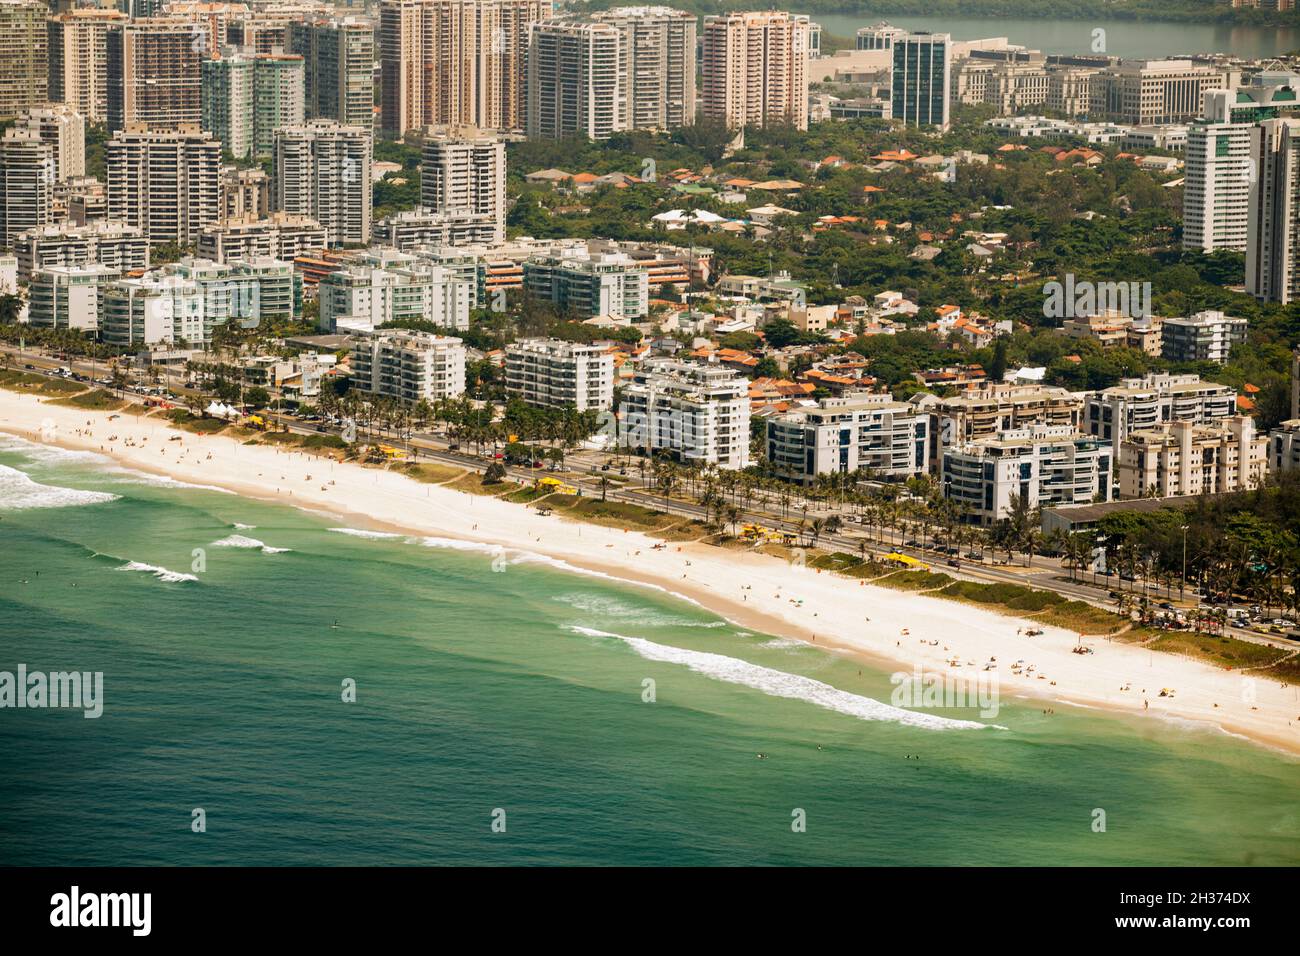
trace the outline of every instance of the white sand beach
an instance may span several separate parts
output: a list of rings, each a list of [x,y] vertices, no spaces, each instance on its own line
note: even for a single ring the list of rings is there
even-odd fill
[[[130,467],[338,516],[341,525],[363,530],[386,530],[469,541],[535,554],[585,570],[652,585],[683,595],[748,629],[804,640],[859,656],[884,669],[951,674],[972,680],[995,657],[1003,702],[1019,695],[1042,698],[1044,708],[1070,703],[1122,712],[1139,719],[1201,721],[1272,747],[1300,754],[1300,688],[1265,676],[1247,677],[1197,661],[1097,637],[1085,638],[1092,655],[1072,654],[1078,633],[1050,627],[1034,638],[1018,634],[1033,623],[964,604],[880,587],[792,565],[775,557],[696,544],[670,544],[656,551],[657,540],[644,534],[543,516],[525,506],[424,483],[384,470],[334,462],[315,455],[177,430],[160,418],[123,414],[111,422],[107,414],[51,404],[33,395],[0,390],[0,431],[73,449],[101,452]],[[1162,687],[1175,690],[1174,697],[1158,697]],[[1018,675],[1010,669],[1017,660],[1025,663]]]

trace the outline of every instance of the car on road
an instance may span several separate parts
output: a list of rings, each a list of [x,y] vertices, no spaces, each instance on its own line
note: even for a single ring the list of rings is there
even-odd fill
[[[948,566],[958,569],[961,569],[961,565],[960,561],[956,558],[949,558],[946,562]]]

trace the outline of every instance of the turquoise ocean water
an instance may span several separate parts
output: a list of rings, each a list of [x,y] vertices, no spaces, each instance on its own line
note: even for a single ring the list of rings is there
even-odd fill
[[[103,671],[104,716],[86,720],[78,710],[0,710],[0,864],[1300,864],[1300,761],[1212,732],[1006,699],[995,721],[1007,729],[940,729],[914,724],[889,706],[889,676],[820,650],[743,631],[686,601],[510,555],[502,573],[487,554],[418,539],[353,535],[337,520],[143,476],[104,460],[0,437],[0,669]],[[925,726],[979,718],[969,711],[931,713],[916,718]],[[342,681],[356,681],[356,702],[341,701]],[[203,808],[208,829],[190,830],[194,808]],[[1093,832],[1094,809],[1106,811],[1105,833]],[[203,548],[207,567],[196,574],[193,550]],[[794,832],[792,814],[802,809],[805,832]],[[654,681],[655,701],[645,702],[645,681]]]

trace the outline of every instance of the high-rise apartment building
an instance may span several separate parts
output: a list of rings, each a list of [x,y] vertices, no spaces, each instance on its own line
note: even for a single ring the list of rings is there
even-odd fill
[[[195,243],[205,225],[220,218],[221,143],[192,124],[169,130],[133,128],[117,132],[108,142],[106,152],[108,207],[109,219],[141,228],[151,242]]]
[[[447,223],[449,234],[468,244],[498,244],[505,239],[506,183],[506,163],[505,144],[498,136],[475,130],[431,130],[424,143],[421,176],[421,202],[424,212]]]
[[[592,20],[614,26],[624,35],[625,63],[626,128],[664,130],[693,124],[695,117],[697,42],[697,19],[695,14],[662,6],[629,6],[593,13]]]
[[[238,159],[271,154],[274,144],[275,129],[302,124],[304,117],[304,62],[302,56],[277,54],[236,54],[204,60],[202,64],[202,127],[222,142],[224,148]]]
[[[766,438],[768,461],[779,475],[807,484],[822,474],[852,474],[864,469],[875,475],[907,478],[926,473],[929,469],[929,415],[909,403],[896,401],[889,394],[849,393],[839,397],[823,399],[816,408],[797,408],[768,419]]]
[[[350,16],[341,18],[290,22],[288,26],[288,51],[303,57],[306,65],[305,92],[306,118],[333,119],[343,124],[371,129],[375,126],[374,99],[375,30],[372,21]]]
[[[892,46],[891,102],[892,117],[908,125],[931,126],[944,130],[948,128],[952,84],[951,37],[947,34],[911,33],[894,39]]]
[[[1250,159],[1256,174],[1249,195],[1245,277],[1247,291],[1260,300],[1288,304],[1300,298],[1300,238],[1297,234],[1300,211],[1300,119],[1283,118],[1266,120],[1251,128]]]
[[[701,64],[702,115],[732,128],[789,124],[801,130],[808,127],[808,21],[781,11],[732,13],[704,18]]]
[[[107,35],[107,108],[109,129],[116,131],[130,127],[165,130],[201,123],[200,63],[206,52],[206,29],[203,25],[175,19],[141,19],[109,27]]]
[[[53,190],[56,179],[56,163],[54,147],[43,139],[39,132],[24,128],[10,128],[0,138],[0,247],[11,247],[21,232],[48,224],[52,219]]]
[[[379,50],[382,66],[382,130],[399,135],[433,125],[469,125],[486,129],[519,130],[525,124],[525,80],[529,26],[551,16],[552,0],[384,0],[380,5]]]
[[[317,119],[300,125],[277,129],[274,140],[273,206],[278,211],[311,218],[324,226],[330,245],[363,244],[370,242],[372,215],[371,161],[372,155],[372,137],[369,128],[341,125],[337,121]]]
[[[555,20],[534,24],[529,36],[526,126],[529,137],[561,138],[581,134],[593,140],[602,140],[627,127],[626,50],[624,34],[612,25],[593,22]]]
[[[45,3],[34,0],[0,0],[0,120],[11,119],[26,110],[45,103],[48,99],[48,40],[46,19],[49,9]]]
[[[1284,83],[1273,85],[1258,84],[1206,93],[1202,117],[1190,124],[1185,151],[1185,176],[1183,211],[1183,247],[1208,253],[1221,249],[1245,251],[1248,244],[1251,188],[1256,178],[1256,166],[1251,154],[1255,124],[1300,110],[1296,86]]]
[[[66,103],[92,123],[103,122],[107,119],[107,33],[110,27],[127,21],[127,15],[117,10],[79,8],[51,17],[48,22],[49,69],[48,74],[49,97],[50,101]]]
[[[60,182],[85,175],[85,118],[68,104],[50,104],[26,112],[16,121],[15,128],[24,128],[36,133],[53,148],[55,167],[55,181]]]

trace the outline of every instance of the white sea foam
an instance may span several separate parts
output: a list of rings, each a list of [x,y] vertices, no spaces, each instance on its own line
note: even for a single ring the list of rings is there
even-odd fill
[[[228,489],[214,485],[188,482],[166,475],[157,475],[122,467],[112,469],[123,478],[118,479],[125,483],[208,491],[232,495],[237,493]]]
[[[269,546],[257,539],[237,534],[233,534],[212,543],[212,547],[227,547],[245,549],[259,549],[263,552],[269,554],[282,553],[292,550],[287,548],[278,548]]]
[[[232,527],[238,530],[252,530],[257,529],[255,525],[244,524],[237,522],[232,523]]]
[[[865,721],[882,721],[935,730],[958,729],[980,729],[999,726],[906,710],[838,689],[817,680],[765,667],[727,656],[658,644],[650,641],[570,624],[567,629],[584,636],[617,639],[631,647],[637,654],[649,660],[677,664],[716,680],[746,686],[772,696],[800,700]]]
[[[758,646],[774,649],[790,649],[808,646],[804,642],[793,639],[785,638],[775,638],[767,641],[763,642]]]
[[[142,562],[131,561],[116,570],[123,571],[130,571],[147,572],[165,582],[174,583],[199,580],[196,575],[172,571],[164,567],[147,564]]]
[[[356,537],[372,539],[398,539],[406,537],[400,534],[365,530],[342,527],[335,527],[327,530],[334,532]]]
[[[75,462],[111,462],[110,458],[95,452],[66,449],[57,446],[31,441],[14,435],[0,434],[0,452],[16,452],[39,464],[53,464]]]
[[[717,628],[727,626],[725,621],[698,621],[676,615],[657,613],[642,605],[631,604],[615,597],[581,592],[556,595],[551,599],[582,612],[620,620],[630,620],[643,625],[661,627]]]
[[[119,496],[104,492],[74,489],[38,483],[21,471],[0,464],[0,510],[20,510],[90,505],[116,500]]]

